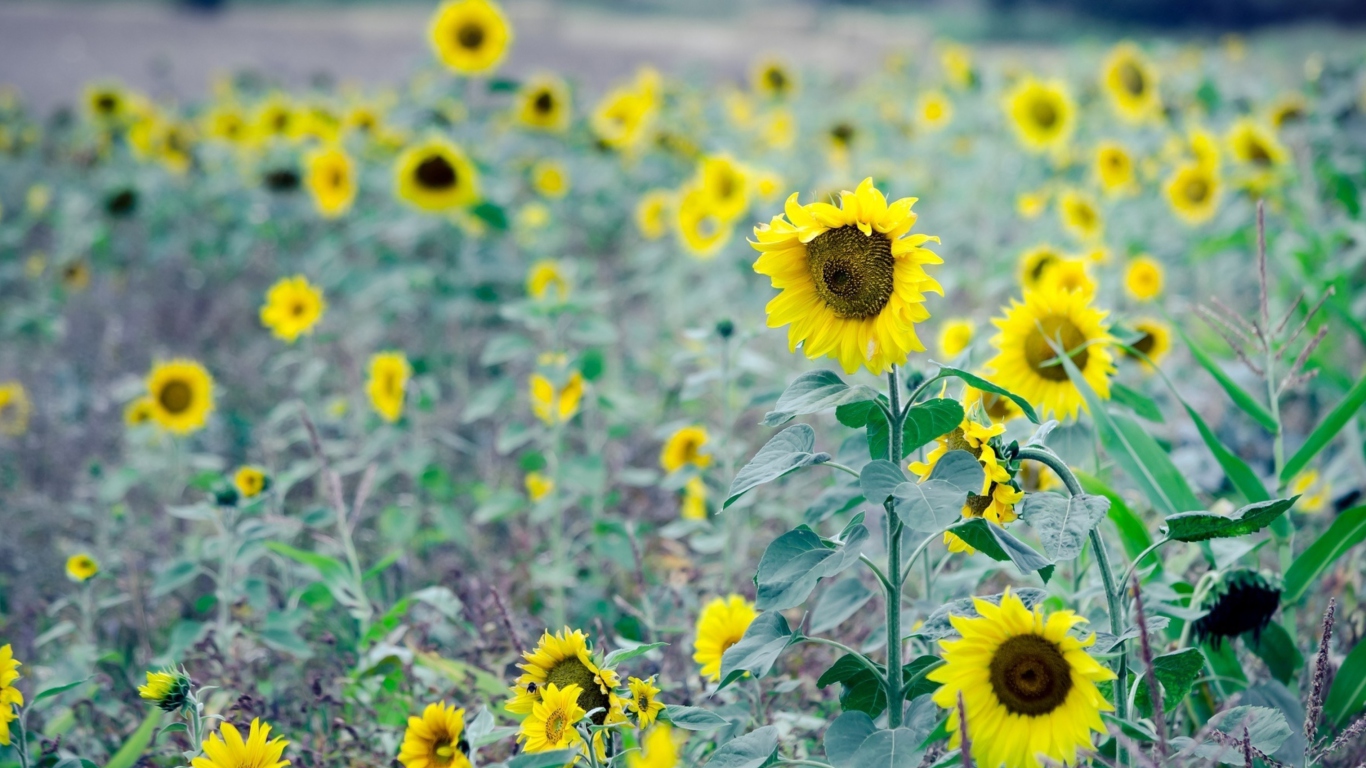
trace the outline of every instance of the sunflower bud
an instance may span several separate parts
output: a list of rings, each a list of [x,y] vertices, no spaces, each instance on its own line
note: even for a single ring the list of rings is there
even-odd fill
[[[184,706],[189,699],[192,683],[189,677],[183,671],[167,668],[160,671],[147,673],[147,684],[138,688],[139,694],[142,699],[150,701],[164,711],[173,712]]]
[[[1234,638],[1250,631],[1255,640],[1269,624],[1279,605],[1281,585],[1276,577],[1267,577],[1257,571],[1245,568],[1232,570],[1222,574],[1200,605],[1208,613],[1194,623],[1193,628],[1195,636],[1218,647],[1225,638]]]

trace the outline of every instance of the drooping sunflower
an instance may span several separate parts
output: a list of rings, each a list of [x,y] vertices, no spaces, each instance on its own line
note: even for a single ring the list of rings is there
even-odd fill
[[[994,422],[1004,423],[1024,415],[1022,409],[1010,398],[969,386],[966,388],[963,403],[965,409],[980,407],[982,412]],[[976,371],[977,375],[990,379],[984,371]]]
[[[538,261],[532,265],[528,272],[526,283],[527,294],[537,300],[547,299],[557,301],[561,301],[568,297],[569,289],[568,280],[560,263],[552,258]]]
[[[429,25],[428,36],[433,51],[439,61],[454,72],[464,75],[476,75],[491,72],[500,64],[513,40],[512,30],[500,7],[489,0],[449,0],[438,8]]]
[[[1141,318],[1131,323],[1132,330],[1138,334],[1138,338],[1130,342],[1127,346],[1142,353],[1154,364],[1159,364],[1171,348],[1171,329],[1163,322],[1153,318]],[[1139,358],[1141,364],[1146,371],[1151,367],[1148,362]],[[1123,351],[1126,356],[1131,356],[1126,347]]]
[[[707,260],[713,258],[730,239],[733,232],[732,218],[725,217],[717,211],[712,196],[700,187],[694,187],[683,194],[675,212],[675,229],[679,239],[685,250],[696,258]]]
[[[419,717],[410,715],[397,759],[407,768],[470,768],[471,763],[468,757],[470,746],[465,737],[464,709],[459,709],[444,702],[430,703]]]
[[[338,218],[349,210],[357,194],[357,180],[353,161],[343,149],[334,146],[310,151],[305,160],[305,184],[320,214],[327,218]]]
[[[311,284],[302,274],[278,280],[268,291],[265,301],[259,311],[260,320],[265,327],[270,328],[276,337],[292,344],[300,335],[310,334],[321,319],[326,309],[326,304],[321,288]]]
[[[935,132],[947,126],[953,116],[953,104],[942,91],[932,90],[923,93],[918,97],[915,107],[915,114],[916,124],[925,132]]]
[[[1135,124],[1149,120],[1161,114],[1161,106],[1156,69],[1138,47],[1132,43],[1124,42],[1114,47],[1103,66],[1101,84],[1112,106],[1122,119]]]
[[[32,404],[25,387],[18,381],[0,382],[0,434],[15,437],[21,436],[27,431],[32,410]]]
[[[478,174],[474,166],[459,146],[440,138],[432,138],[407,148],[399,156],[395,165],[395,186],[397,197],[422,211],[440,212],[475,203],[479,196]]]
[[[152,702],[159,708],[166,712],[175,712],[185,705],[191,691],[192,683],[189,677],[182,671],[170,667],[157,671],[150,671],[146,673],[147,684],[138,687],[139,696],[144,700]]]
[[[1217,576],[1214,586],[1205,596],[1200,607],[1208,612],[1191,626],[1196,640],[1209,642],[1217,648],[1226,640],[1230,640],[1246,633],[1252,633],[1255,639],[1265,630],[1279,606],[1282,590],[1279,576],[1268,577],[1251,568],[1235,568]]]
[[[951,450],[964,450],[976,456],[984,472],[983,485],[979,491],[968,493],[960,514],[966,519],[981,517],[997,525],[1004,525],[1014,521],[1017,517],[1014,507],[1024,496],[1009,472],[998,459],[999,438],[1005,431],[1004,423],[981,424],[966,416],[958,427],[938,439],[936,447],[927,454],[925,462],[912,462],[908,469],[919,476],[919,483],[927,480],[940,459]],[[950,551],[974,554],[975,550],[955,534],[945,531],[943,539]]]
[[[1101,238],[1104,232],[1104,219],[1095,201],[1088,195],[1078,190],[1067,190],[1059,197],[1059,215],[1063,228],[1082,242],[1093,242]]]
[[[252,719],[246,739],[233,724],[223,721],[219,733],[210,735],[202,744],[203,755],[192,760],[192,768],[280,768],[290,765],[290,761],[282,759],[283,752],[289,742],[282,737],[269,739],[271,726],[261,723],[259,719]]]
[[[65,569],[68,578],[79,583],[85,582],[97,575],[100,569],[98,564],[92,556],[86,553],[79,553],[69,557],[66,562]]]
[[[400,352],[383,352],[372,355],[369,362],[369,372],[366,388],[366,393],[374,410],[386,421],[395,422],[401,417],[407,384],[411,374],[411,368],[404,354]]]
[[[951,750],[960,746],[958,699],[962,697],[974,761],[983,768],[1041,768],[1041,756],[1054,762],[1077,765],[1078,750],[1092,747],[1092,731],[1107,732],[1099,713],[1113,709],[1095,685],[1115,677],[1084,650],[1094,643],[1094,634],[1080,640],[1069,631],[1086,620],[1071,611],[1057,611],[1046,617],[1038,606],[1031,612],[1017,596],[1007,590],[999,606],[974,597],[977,618],[949,617],[961,639],[940,640],[945,664],[928,675],[928,679],[942,684],[932,700],[947,711]]]
[[[656,698],[661,691],[655,684],[655,678],[642,679],[630,676],[627,681],[631,696],[628,703],[629,710],[635,714],[638,728],[644,729],[654,724],[660,712],[664,711],[665,705]]]
[[[704,426],[688,426],[675,431],[664,444],[660,456],[661,466],[668,472],[673,472],[690,465],[702,468],[709,466],[712,457],[701,450],[709,438]]]
[[[585,717],[587,712],[579,703],[583,697],[583,693],[577,684],[558,685],[554,683],[546,683],[541,691],[538,700],[533,703],[529,714],[523,721],[519,729],[518,741],[524,744],[524,752],[533,753],[562,749],[575,745],[583,740],[575,725]]]
[[[1059,80],[1041,81],[1031,77],[1023,77],[1006,96],[1006,111],[1019,139],[1026,149],[1035,152],[1059,149],[1066,145],[1075,126],[1075,107],[1066,84]]]
[[[1141,255],[1131,260],[1125,272],[1125,284],[1126,292],[1134,299],[1141,302],[1150,301],[1160,295],[1163,289],[1164,275],[1161,263],[1149,255]]]
[[[538,502],[550,494],[556,487],[553,479],[538,471],[533,471],[526,474],[524,480],[524,486],[531,501]]]
[[[233,476],[233,485],[243,498],[249,499],[258,496],[268,487],[269,481],[267,474],[261,467],[246,465],[237,469]]]
[[[1088,261],[1083,258],[1066,258],[1055,263],[1046,270],[1039,284],[1039,290],[1044,291],[1056,290],[1067,292],[1079,292],[1088,297],[1093,296],[1097,286],[1088,269]]]
[[[516,115],[519,123],[525,127],[548,132],[559,133],[568,129],[572,119],[572,102],[568,85],[562,78],[549,72],[531,76],[518,90]]]
[[[543,159],[535,163],[531,169],[531,184],[538,194],[548,198],[563,198],[570,189],[570,182],[567,168],[559,161],[552,159]]]
[[[975,332],[975,325],[971,320],[961,319],[947,319],[941,327],[938,340],[938,346],[941,354],[947,359],[951,359],[955,357],[968,347],[972,340]]]
[[[646,193],[636,205],[635,214],[635,220],[637,228],[641,235],[648,240],[658,240],[666,234],[668,229],[669,214],[673,199],[673,195],[668,190],[656,189]]]
[[[151,398],[147,396],[142,396],[129,403],[124,410],[124,422],[126,426],[135,427],[152,422],[154,418],[154,410],[155,406]]]
[[[1194,226],[1207,222],[1217,211],[1222,190],[1217,168],[1204,163],[1197,162],[1184,165],[1175,170],[1166,184],[1166,195],[1175,214],[1187,224]]]
[[[1044,276],[1050,268],[1064,259],[1062,253],[1052,245],[1040,244],[1023,252],[1019,258],[1020,271],[1019,275],[1021,284],[1026,291],[1037,289],[1042,283]]]
[[[24,705],[24,696],[14,684],[20,677],[18,667],[22,665],[14,658],[11,644],[0,645],[0,746],[8,746],[12,743],[9,725],[18,716],[14,708]]]
[[[1135,178],[1134,163],[1131,155],[1123,145],[1117,142],[1103,142],[1097,148],[1095,158],[1095,175],[1105,193],[1111,195],[1119,195],[1131,192],[1135,186]]]
[[[724,652],[740,640],[758,614],[752,603],[736,593],[724,598],[718,596],[704,607],[699,617],[694,645],[695,649],[693,660],[701,666],[700,673],[703,677],[715,682],[720,680],[721,663]]]
[[[543,373],[533,373],[529,379],[529,392],[533,413],[544,423],[551,426],[567,422],[577,413],[583,393],[584,383],[582,375],[577,369],[569,372],[562,384],[558,385]]]
[[[992,321],[1000,331],[990,342],[999,352],[985,366],[993,372],[993,382],[1017,394],[1038,407],[1044,419],[1053,414],[1063,420],[1074,418],[1085,406],[1081,394],[1070,380],[1052,345],[1057,345],[1071,360],[1091,388],[1102,398],[1109,398],[1109,378],[1115,369],[1107,346],[1112,339],[1104,322],[1108,313],[1091,307],[1089,296],[1082,292],[1036,290],[1024,292],[1023,301],[1013,301],[1003,317]]]
[[[189,434],[202,428],[214,406],[213,379],[207,370],[198,362],[187,359],[175,359],[168,362],[156,364],[147,376],[147,391],[153,407],[152,418],[163,428],[175,434]]]
[[[557,633],[544,632],[534,650],[522,653],[525,663],[518,665],[523,672],[511,690],[513,695],[505,705],[506,710],[515,714],[529,714],[545,698],[548,685],[558,685],[563,690],[576,689],[574,703],[581,708],[580,715],[597,710],[591,717],[597,725],[605,722],[609,713],[621,711],[624,705],[615,692],[621,681],[615,670],[604,667],[589,647],[587,635],[583,631],[566,628]]]
[[[627,754],[626,768],[676,768],[680,765],[679,740],[672,728],[666,724],[659,724],[646,732],[641,740],[641,749]]]
[[[708,512],[707,505],[707,491],[705,482],[701,476],[694,476],[685,483],[682,494],[682,499],[680,511],[680,518],[687,520],[706,520]]]
[[[787,99],[796,94],[799,87],[799,81],[789,65],[783,60],[772,57],[766,57],[756,62],[752,69],[750,78],[754,92],[771,99]]]
[[[930,318],[924,303],[926,292],[943,293],[939,284],[925,272],[925,265],[943,263],[937,255],[922,246],[938,237],[909,233],[918,218],[911,210],[916,198],[902,198],[889,204],[868,178],[853,192],[841,192],[841,207],[819,202],[799,206],[796,193],[788,198],[783,214],[755,228],[754,248],[762,252],[753,268],[782,292],[767,305],[768,327],[789,326],[789,347],[794,352],[800,343],[807,358],[833,357],[849,374],[864,366],[875,375],[905,362],[910,351],[925,351],[914,326]]]

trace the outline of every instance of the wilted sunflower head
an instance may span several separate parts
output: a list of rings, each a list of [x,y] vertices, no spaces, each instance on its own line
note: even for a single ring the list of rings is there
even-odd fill
[[[1196,639],[1209,642],[1217,647],[1225,640],[1250,632],[1256,640],[1269,624],[1278,607],[1282,590],[1278,578],[1265,576],[1253,569],[1239,568],[1221,574],[1200,605],[1208,613],[1194,622],[1193,629]]]

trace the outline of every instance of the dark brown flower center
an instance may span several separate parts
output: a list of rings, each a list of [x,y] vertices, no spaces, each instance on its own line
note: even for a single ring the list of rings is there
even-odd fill
[[[561,661],[551,668],[547,675],[547,683],[556,685],[562,689],[570,684],[579,685],[580,691],[577,704],[586,711],[600,710],[590,717],[594,723],[601,725],[605,720],[607,708],[610,704],[609,696],[602,692],[593,672],[589,669],[576,657],[570,657]]]
[[[193,402],[194,396],[193,390],[188,383],[180,380],[172,380],[164,385],[158,395],[158,401],[164,409],[173,414],[179,414],[188,409]]]
[[[1259,139],[1253,138],[1248,142],[1247,153],[1250,161],[1256,165],[1267,166],[1272,164],[1272,158],[1266,146]]]
[[[1150,332],[1144,331],[1142,336],[1132,342],[1129,346],[1145,355],[1151,355],[1153,349],[1156,343],[1156,337]]]
[[[1051,129],[1058,121],[1059,115],[1056,107],[1048,98],[1036,98],[1032,104],[1030,110],[1031,117],[1038,126],[1044,129]]]
[[[541,90],[536,96],[533,101],[533,109],[538,113],[544,115],[552,113],[555,105],[553,95],[547,90]]]
[[[110,93],[101,93],[95,100],[96,107],[99,112],[106,115],[116,112],[119,103],[117,97]]]
[[[447,190],[455,187],[459,181],[457,173],[453,166],[444,156],[434,155],[423,160],[417,167],[415,173],[416,178],[420,185],[429,189],[441,191]]]
[[[1192,203],[1203,203],[1207,198],[1209,194],[1209,185],[1204,179],[1197,177],[1188,180],[1184,187],[1184,192],[1188,201]]]
[[[1014,714],[1033,716],[1048,714],[1063,705],[1072,687],[1071,668],[1056,644],[1041,636],[1027,633],[1009,638],[996,649],[990,664],[990,681],[997,698],[1006,709]]]
[[[1087,339],[1083,332],[1068,318],[1055,315],[1050,315],[1039,319],[1024,341],[1024,352],[1027,363],[1036,374],[1050,381],[1066,381],[1069,377],[1050,343],[1060,346],[1080,371],[1085,369],[1089,355],[1085,343]]]
[[[780,93],[786,89],[787,83],[787,78],[785,74],[782,70],[772,66],[765,71],[765,79],[769,87],[774,91]]]
[[[853,126],[847,123],[839,123],[831,129],[830,134],[833,140],[838,144],[842,146],[847,146],[852,143],[854,136],[854,130]]]
[[[1118,67],[1118,74],[1121,85],[1128,94],[1136,97],[1141,96],[1146,92],[1147,83],[1143,73],[1136,63],[1127,60]]]
[[[456,41],[463,48],[470,50],[476,50],[481,47],[484,42],[486,37],[486,33],[482,25],[470,22],[462,25],[458,28],[456,35]]]
[[[810,269],[817,293],[839,317],[847,319],[863,319],[877,316],[887,304],[893,292],[895,263],[888,238],[877,231],[865,236],[856,226],[848,225],[821,233],[806,246]]]

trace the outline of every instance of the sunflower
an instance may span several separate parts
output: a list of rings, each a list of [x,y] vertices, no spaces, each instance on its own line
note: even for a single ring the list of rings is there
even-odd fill
[[[518,735],[518,741],[524,744],[524,752],[531,753],[569,748],[583,740],[576,726],[585,716],[587,712],[579,703],[583,697],[581,688],[576,684],[568,684],[561,687],[554,683],[547,683],[540,692],[538,700],[532,705],[529,715],[521,724]]]
[[[858,131],[852,123],[842,120],[831,125],[826,132],[826,139],[837,162],[847,161],[848,153],[852,150],[858,135]]]
[[[202,744],[203,755],[192,760],[192,768],[280,768],[290,765],[290,761],[282,759],[282,753],[288,743],[282,736],[268,741],[271,726],[262,724],[259,719],[253,719],[250,725],[248,736],[244,739],[238,729],[230,723],[222,722],[220,733],[211,735]]]
[[[955,357],[965,350],[971,342],[975,331],[975,326],[970,320],[962,319],[948,319],[941,327],[938,342],[940,353],[946,358],[950,359]]]
[[[429,704],[420,716],[410,716],[397,759],[407,768],[468,768],[472,765],[468,757],[470,746],[465,737],[465,712],[443,702]]]
[[[1022,218],[1028,220],[1036,219],[1045,211],[1049,196],[1049,192],[1046,188],[1030,192],[1022,192],[1016,196],[1016,212]]]
[[[341,120],[341,126],[343,133],[356,133],[372,138],[377,138],[382,135],[384,118],[383,110],[377,106],[365,103],[351,105],[343,114]]]
[[[1019,138],[1026,149],[1035,152],[1060,149],[1067,144],[1075,125],[1075,108],[1066,84],[1058,80],[1040,81],[1032,77],[1026,77],[1021,79],[1006,97],[1006,111]]]
[[[1071,382],[1054,349],[1054,345],[1060,347],[1078,369],[1089,386],[1102,398],[1109,398],[1109,378],[1113,371],[1112,357],[1106,346],[1112,339],[1104,322],[1108,313],[1090,307],[1090,298],[1085,292],[1025,291],[1022,302],[1012,301],[1003,318],[993,319],[1000,332],[990,341],[999,353],[985,365],[994,372],[993,381],[1039,407],[1043,418],[1055,413],[1060,420],[1074,418],[1079,410],[1085,407],[1081,394]]]
[[[684,248],[695,257],[706,260],[713,258],[729,240],[733,232],[732,219],[721,215],[714,206],[713,197],[702,188],[696,187],[684,193],[675,213],[675,229]]]
[[[1059,197],[1059,216],[1064,229],[1081,241],[1092,242],[1101,238],[1104,231],[1104,220],[1094,200],[1089,196],[1077,190],[1067,190]]]
[[[795,143],[797,136],[797,121],[791,110],[784,108],[775,108],[767,113],[761,120],[759,135],[764,145],[768,148],[776,150],[787,150]]]
[[[8,746],[12,743],[9,725],[17,716],[14,708],[24,705],[23,695],[14,684],[20,677],[18,667],[22,665],[14,658],[11,644],[0,645],[0,746]]]
[[[402,200],[421,210],[435,213],[478,201],[478,176],[474,166],[460,147],[441,138],[432,138],[424,142],[410,146],[401,153],[395,164],[395,185],[397,196]]]
[[[528,295],[537,300],[547,299],[561,301],[568,297],[569,289],[568,280],[560,263],[552,259],[546,259],[535,262],[529,270],[526,282],[526,288]]]
[[[1222,152],[1219,139],[1212,133],[1200,127],[1195,127],[1190,130],[1187,137],[1187,148],[1194,162],[1216,172],[1220,168],[1222,159]]]
[[[1200,606],[1207,613],[1192,624],[1193,633],[1197,641],[1206,641],[1218,648],[1224,640],[1235,638],[1246,633],[1252,633],[1255,641],[1269,624],[1280,603],[1282,588],[1278,577],[1267,577],[1250,568],[1236,568],[1216,576],[1215,585],[1205,596]]]
[[[65,289],[73,293],[83,292],[90,285],[90,269],[83,259],[75,259],[62,266],[60,275],[62,284]]]
[[[165,712],[174,712],[184,706],[190,694],[192,682],[184,672],[171,668],[166,668],[160,671],[150,671],[146,673],[147,684],[138,687],[139,696],[144,700],[150,701]]]
[[[530,129],[559,133],[568,129],[572,119],[572,103],[568,86],[562,78],[552,74],[540,74],[527,79],[518,90],[516,115],[519,123]]]
[[[960,89],[966,89],[972,87],[976,82],[976,74],[973,66],[971,50],[964,45],[953,43],[942,45],[940,53],[940,65],[949,83]]]
[[[1296,476],[1290,485],[1289,493],[1300,497],[1295,506],[1296,510],[1302,513],[1321,513],[1327,508],[1332,496],[1332,486],[1325,480],[1321,482],[1320,472],[1316,469],[1309,469]]]
[[[695,650],[693,660],[701,666],[700,675],[714,682],[720,680],[721,663],[724,652],[739,641],[758,614],[753,605],[740,595],[733,594],[725,598],[717,597],[704,607],[698,619],[697,633],[694,644]]]
[[[808,359],[829,356],[838,360],[847,374],[863,366],[875,374],[905,362],[909,351],[924,351],[914,325],[930,318],[923,304],[927,292],[943,293],[938,283],[925,272],[924,265],[942,263],[942,259],[921,245],[939,238],[922,234],[907,235],[918,218],[911,210],[916,198],[904,198],[891,203],[866,178],[854,192],[841,192],[841,207],[819,202],[801,206],[795,193],[786,200],[786,218],[781,214],[755,228],[753,247],[763,253],[754,264],[755,271],[769,276],[781,293],[767,305],[768,327],[789,326],[789,346],[793,352],[800,343]]]
[[[627,682],[631,695],[628,705],[630,711],[636,715],[637,727],[644,729],[654,724],[660,712],[665,709],[665,705],[656,698],[661,691],[655,684],[655,678],[651,677],[643,680],[635,677],[629,677]]]
[[[679,740],[670,726],[666,724],[659,724],[644,734],[639,751],[628,752],[626,760],[626,768],[676,768],[680,765]]]
[[[252,122],[251,135],[254,143],[264,143],[274,141],[293,141],[301,136],[302,120],[295,105],[286,96],[274,93],[257,106]]]
[[[1134,190],[1135,184],[1135,176],[1133,159],[1127,149],[1117,142],[1103,142],[1097,148],[1095,158],[1095,175],[1105,193],[1112,195],[1126,194]]]
[[[1162,107],[1158,91],[1158,77],[1153,65],[1136,45],[1126,42],[1114,47],[1102,67],[1101,85],[1114,109],[1124,120],[1134,123],[1140,123],[1160,115]]]
[[[757,61],[751,71],[751,82],[754,92],[768,98],[782,100],[793,96],[799,88],[799,81],[786,62],[776,58],[769,57]]]
[[[515,714],[531,714],[537,704],[545,700],[548,686],[559,685],[565,692],[572,688],[577,692],[572,701],[581,708],[579,717],[588,712],[593,712],[592,719],[597,725],[606,722],[609,714],[620,711],[624,703],[614,692],[621,682],[615,670],[604,667],[591,651],[586,633],[566,627],[557,633],[544,632],[535,650],[523,653],[524,663],[518,666],[523,672],[511,690],[513,695],[505,705],[506,710]]]
[[[1014,401],[1007,397],[998,394],[977,389],[970,386],[966,388],[963,403],[965,410],[970,410],[976,407],[980,407],[982,413],[994,422],[1004,423],[1023,416],[1023,411]],[[987,378],[984,372],[978,370],[977,375]]]
[[[1271,126],[1278,130],[1291,123],[1302,121],[1307,118],[1309,111],[1309,104],[1306,98],[1300,93],[1287,93],[1276,99],[1269,109],[1267,119]]]
[[[659,73],[647,67],[640,70],[632,84],[614,88],[601,99],[590,119],[590,125],[597,138],[605,147],[632,154],[643,145],[651,132],[658,109],[660,81]]]
[[[512,30],[498,5],[487,0],[449,0],[440,6],[431,19],[428,31],[429,42],[438,60],[452,71],[464,75],[476,75],[490,72],[500,64],[513,40]]]
[[[126,121],[133,109],[129,94],[120,84],[110,82],[87,86],[85,90],[85,105],[87,113],[95,120],[106,125],[116,125]]]
[[[75,582],[82,583],[94,577],[100,570],[97,562],[90,554],[80,553],[71,556],[66,560],[65,569],[68,578]]]
[[[918,126],[925,132],[934,132],[942,129],[953,119],[953,104],[942,91],[932,90],[923,93],[918,97],[915,108],[916,121]]]
[[[1079,292],[1088,297],[1093,296],[1096,290],[1096,283],[1089,273],[1088,262],[1085,258],[1066,258],[1057,262],[1047,269],[1039,285],[1039,290],[1045,291],[1056,290],[1067,292]]]
[[[1160,262],[1148,255],[1142,255],[1131,260],[1125,272],[1125,287],[1128,294],[1134,299],[1141,302],[1151,301],[1160,295],[1163,288],[1164,274]]]
[[[316,103],[306,106],[302,111],[301,138],[315,141],[325,144],[335,143],[340,139],[342,132],[342,121],[340,116],[329,106],[323,104]]]
[[[16,381],[0,382],[0,434],[15,437],[21,436],[27,431],[32,409],[32,405],[26,390],[20,382]]]
[[[1071,611],[1057,611],[1046,617],[1038,606],[1031,612],[1016,595],[1007,590],[999,605],[973,598],[978,617],[949,617],[960,638],[940,641],[945,664],[927,675],[930,680],[942,684],[932,700],[947,711],[951,750],[960,746],[959,699],[961,695],[974,761],[984,768],[1041,768],[1041,755],[1053,763],[1077,764],[1077,750],[1092,747],[1091,731],[1106,732],[1100,713],[1113,710],[1095,684],[1115,677],[1084,650],[1094,643],[1094,634],[1080,640],[1069,632],[1086,620]]]
[[[1142,353],[1155,365],[1160,363],[1171,348],[1171,329],[1161,321],[1151,318],[1142,318],[1135,321],[1132,325],[1132,330],[1138,335],[1136,339],[1130,342],[1127,346]],[[1151,370],[1151,365],[1141,358],[1137,358],[1145,370]],[[1126,348],[1121,351],[1127,356],[1132,356]]]
[[[336,218],[349,210],[357,194],[357,181],[353,161],[339,146],[310,151],[305,160],[305,183],[320,214],[327,218]]]
[[[321,289],[310,283],[302,274],[278,280],[267,292],[265,302],[258,312],[263,326],[271,329],[276,337],[292,344],[300,335],[310,334],[321,319],[326,309],[326,303]]]
[[[531,177],[532,185],[536,192],[544,197],[551,198],[563,198],[569,190],[570,184],[568,171],[562,163],[553,159],[544,159],[535,163],[531,169]]]
[[[705,428],[698,426],[686,426],[673,433],[663,446],[660,456],[661,466],[668,472],[673,472],[690,465],[700,468],[706,468],[711,462],[710,454],[702,453],[702,446],[707,442],[708,436]]]
[[[1040,244],[1023,252],[1019,258],[1020,271],[1019,275],[1021,284],[1026,291],[1038,289],[1049,269],[1065,259],[1062,253],[1053,246],[1045,244]]]
[[[252,498],[262,493],[269,485],[268,477],[262,468],[255,466],[248,465],[240,467],[233,475],[233,485],[243,498]]]
[[[1288,163],[1289,153],[1276,136],[1273,129],[1251,118],[1241,118],[1231,127],[1226,138],[1230,153],[1242,167],[1239,182],[1247,188],[1255,192],[1262,192],[1274,184],[1277,176]]]
[[[533,503],[538,502],[554,491],[555,484],[553,479],[536,470],[525,474],[524,483],[528,496]]]
[[[175,359],[168,362],[156,364],[150,372],[146,380],[148,393],[152,404],[152,416],[158,425],[175,434],[189,434],[202,428],[214,407],[213,380],[208,371],[198,362],[186,359]]]
[[[657,240],[661,238],[667,233],[670,210],[674,196],[667,190],[657,189],[648,192],[640,199],[635,208],[635,220],[638,231],[648,240]]]
[[[389,422],[396,422],[402,413],[407,383],[411,375],[411,369],[405,356],[400,352],[384,352],[372,355],[369,362],[369,374],[366,386],[366,392],[373,408],[382,418]]]
[[[533,373],[529,379],[529,392],[533,412],[541,421],[550,426],[566,422],[577,413],[583,393],[584,384],[582,375],[577,369],[570,372],[562,385],[558,385],[542,373]]]
[[[135,427],[143,425],[153,421],[155,405],[151,398],[147,396],[142,396],[129,403],[124,410],[124,422],[126,426]]]
[[[705,481],[699,476],[694,476],[687,481],[684,486],[680,513],[680,517],[686,520],[706,520],[708,512],[707,507],[707,492]]]
[[[1018,518],[1013,506],[1023,499],[1024,495],[1014,482],[1010,473],[996,457],[1002,444],[998,438],[1006,431],[1003,423],[980,424],[966,416],[957,428],[937,439],[937,446],[927,454],[925,462],[912,462],[908,468],[919,477],[919,483],[927,480],[940,459],[951,450],[965,450],[977,458],[984,472],[983,484],[979,492],[969,492],[960,512],[965,519],[984,518],[997,525],[1004,525]],[[954,533],[944,532],[943,540],[951,552],[966,552],[971,555],[976,551]]]
[[[1206,222],[1213,217],[1218,208],[1221,191],[1221,185],[1216,166],[1196,162],[1178,167],[1171,175],[1166,185],[1166,192],[1169,203],[1176,215],[1186,223],[1193,226]]]
[[[727,221],[732,220],[743,214],[748,207],[750,185],[748,175],[742,167],[729,156],[714,156],[703,159],[697,173],[696,186],[708,197],[708,206],[715,215]]]

